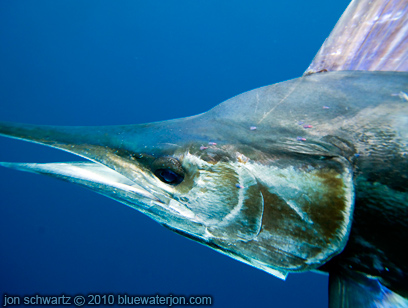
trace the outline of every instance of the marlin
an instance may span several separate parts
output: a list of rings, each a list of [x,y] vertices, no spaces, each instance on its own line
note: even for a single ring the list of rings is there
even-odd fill
[[[408,307],[408,253],[402,248],[408,236],[408,0],[353,0],[302,77],[249,91],[232,98],[204,113],[186,118],[136,125],[90,127],[58,127],[0,122],[0,135],[46,145],[78,155],[87,161],[56,163],[0,163],[5,167],[47,175],[80,185],[138,210],[173,231],[231,257],[283,279],[290,273],[312,271],[329,273],[330,307]]]

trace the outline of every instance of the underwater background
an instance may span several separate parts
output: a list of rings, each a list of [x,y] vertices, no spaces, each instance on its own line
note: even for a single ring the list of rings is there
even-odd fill
[[[299,0],[275,1],[176,0],[120,1],[93,0],[25,1],[1,0],[0,5],[0,120],[51,125],[106,125],[142,123],[188,116],[204,112],[230,97],[255,88],[301,76],[350,1]],[[273,276],[239,262],[171,232],[133,209],[87,190],[52,178],[0,168],[0,297],[3,306],[3,295],[85,295],[89,293],[141,295],[209,295],[213,297],[213,307],[328,307],[327,276],[313,273],[290,274],[285,282]],[[64,152],[16,140],[0,138],[0,161],[37,162],[71,161],[79,158]]]

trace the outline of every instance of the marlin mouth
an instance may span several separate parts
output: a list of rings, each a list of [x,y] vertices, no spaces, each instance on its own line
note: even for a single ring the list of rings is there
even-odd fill
[[[20,163],[0,162],[0,166],[11,168],[17,170],[52,176],[66,181],[79,184],[97,192],[101,191],[102,188],[105,193],[109,186],[114,194],[121,193],[134,194],[141,198],[151,199],[151,201],[164,204],[165,202],[157,197],[151,192],[124,176],[118,172],[101,164],[93,162],[85,162],[42,163]]]
[[[0,166],[6,167],[18,170],[51,176],[70,182],[75,183],[114,199],[133,207],[138,204],[137,209],[143,212],[153,206],[166,204],[170,201],[166,193],[158,193],[148,181],[152,175],[140,165],[132,155],[124,155],[125,152],[116,148],[116,140],[111,138],[101,145],[97,144],[101,138],[101,134],[106,134],[108,129],[115,131],[119,127],[64,127],[42,126],[0,122],[0,135],[13,138],[36,143],[62,150],[86,159],[86,161],[51,163],[22,163],[0,162]]]
[[[202,238],[206,231],[201,222],[197,221],[194,213],[182,202],[175,198],[177,191],[175,186],[163,183],[154,171],[155,163],[165,156],[170,147],[175,147],[172,143],[166,144],[162,142],[163,131],[167,131],[169,123],[165,122],[137,125],[89,127],[73,127],[47,126],[0,122],[0,135],[44,145],[65,151],[85,159],[85,161],[49,163],[22,163],[0,162],[1,166],[34,173],[46,175],[79,185],[122,203],[143,213],[162,225],[168,225],[175,229],[180,229]],[[159,149],[156,144],[164,144]],[[172,126],[178,122],[170,121]]]

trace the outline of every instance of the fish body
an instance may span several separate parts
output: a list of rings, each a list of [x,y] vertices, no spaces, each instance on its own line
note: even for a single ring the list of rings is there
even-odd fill
[[[65,127],[30,125],[1,122],[0,134],[54,147],[87,158],[87,162],[33,164],[29,163],[1,163],[6,167],[48,175],[81,185],[125,204],[142,212],[172,230],[227,255],[284,279],[289,273],[313,270],[330,272],[330,307],[370,307],[379,301],[387,305],[393,301],[404,307],[407,295],[407,274],[406,255],[394,244],[404,241],[407,231],[407,221],[408,121],[408,74],[397,60],[400,70],[384,71],[358,71],[355,66],[347,64],[350,70],[332,69],[346,66],[348,58],[337,60],[336,65],[321,69],[321,63],[327,63],[321,51],[303,77],[242,93],[204,113],[191,117],[147,124],[95,127]],[[330,39],[323,49],[330,49]]]

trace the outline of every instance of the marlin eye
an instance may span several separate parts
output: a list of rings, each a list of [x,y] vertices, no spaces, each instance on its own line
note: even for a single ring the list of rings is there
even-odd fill
[[[176,158],[168,156],[164,156],[156,159],[151,165],[153,173],[163,182],[167,184],[173,185],[177,185],[181,183],[184,179],[184,171],[180,163]]]
[[[167,169],[159,169],[155,171],[155,174],[159,179],[165,183],[169,184],[176,185],[182,182],[183,181],[183,177],[176,173],[171,170]]]

